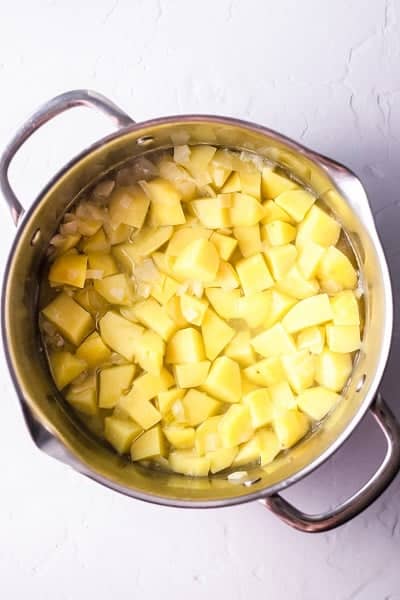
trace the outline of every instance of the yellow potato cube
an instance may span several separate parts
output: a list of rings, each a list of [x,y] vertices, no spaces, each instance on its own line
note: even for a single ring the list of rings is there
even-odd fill
[[[65,254],[55,259],[50,268],[48,278],[51,285],[55,286],[64,284],[80,288],[83,288],[85,283],[87,268],[87,256],[76,254]]]
[[[199,145],[195,146],[191,146],[189,159],[182,161],[183,165],[197,182],[199,186],[205,185],[211,182],[208,170],[209,165],[216,152],[216,148],[208,145]],[[174,151],[174,158],[176,161],[175,155]]]
[[[272,401],[266,388],[260,388],[248,393],[243,398],[243,403],[248,407],[250,414],[252,425],[255,430],[263,426],[271,423],[274,415],[274,409]]]
[[[242,193],[232,193],[232,204],[229,210],[230,220],[231,225],[235,227],[242,226],[250,226],[255,225],[264,217],[264,211],[262,205],[252,196]]]
[[[128,452],[133,442],[143,431],[139,425],[130,419],[114,416],[105,417],[104,422],[104,437],[114,448],[119,454],[124,454]]]
[[[303,244],[299,251],[298,260],[297,262],[300,273],[307,279],[311,279],[316,277],[318,269],[321,259],[327,249],[311,240]]]
[[[273,277],[275,280],[279,280],[285,277],[285,276],[295,263],[297,256],[297,248],[292,244],[287,244],[285,245],[272,247],[265,250],[265,254],[267,262]]]
[[[219,400],[229,403],[240,402],[242,392],[241,379],[241,375],[239,365],[233,360],[225,356],[217,357],[211,368],[206,380],[202,387],[207,392]]]
[[[319,294],[312,297],[301,300],[289,310],[289,311],[282,320],[282,324],[289,333],[294,333],[306,328],[324,323],[331,320],[333,317],[333,312],[327,294]]]
[[[74,234],[68,235],[62,235],[59,239],[59,243],[55,247],[52,243],[51,246],[52,250],[54,250],[54,255],[59,256],[76,247],[81,239],[81,235],[78,233]]]
[[[103,226],[110,244],[113,245],[120,244],[127,241],[130,237],[134,228],[122,223],[118,226],[112,225],[108,223],[104,223]]]
[[[275,289],[272,289],[270,292],[269,309],[266,318],[263,322],[264,327],[267,328],[271,327],[285,315],[292,306],[296,304],[297,300],[294,298]]]
[[[131,185],[129,186],[116,186],[109,197],[109,206],[108,204],[110,218],[112,223],[118,225],[123,224],[140,229],[142,227],[146,217],[150,202],[149,199],[139,185]]]
[[[217,202],[215,198],[205,198],[192,201],[191,206],[196,216],[202,225],[208,228],[215,229],[229,227],[231,223],[230,217],[229,208],[222,206],[220,202]]]
[[[341,391],[345,385],[352,371],[352,360],[350,354],[339,353],[335,353],[327,349],[325,349],[321,354],[316,357],[316,366],[315,379],[320,385],[337,392]]]
[[[266,224],[262,226],[265,237],[267,242],[272,246],[286,245],[293,241],[296,237],[296,228],[292,225],[286,222],[277,220]]]
[[[206,358],[213,361],[231,340],[235,334],[235,330],[232,328],[216,314],[213,310],[209,308],[206,313],[201,326],[201,330],[203,338]]]
[[[254,464],[260,462],[260,450],[258,440],[255,433],[250,439],[250,440],[243,444],[241,444],[233,462],[233,467],[240,467]]]
[[[276,416],[291,409],[297,408],[297,402],[295,397],[287,381],[281,381],[269,387],[269,393],[273,406],[274,415]]]
[[[360,329],[358,325],[347,326],[327,325],[326,328],[326,335],[328,348],[333,352],[342,353],[347,353],[355,351],[359,349],[361,345],[360,333]]]
[[[160,175],[172,183],[175,188],[182,194],[182,201],[188,201],[194,199],[196,192],[196,183],[186,170],[171,160],[163,158],[158,164]]]
[[[241,260],[236,264],[236,269],[240,279],[241,284],[246,295],[250,295],[257,292],[260,292],[272,286],[274,282],[269,270],[262,255],[260,253]]]
[[[89,237],[82,241],[80,245],[81,250],[86,254],[98,252],[105,253],[109,253],[111,245],[106,236],[103,228],[100,228],[95,234]]]
[[[161,456],[167,456],[167,447],[164,435],[160,426],[158,425],[150,429],[134,440],[131,446],[131,457],[132,461],[136,461]]]
[[[205,284],[205,287],[221,288],[225,291],[230,291],[234,289],[239,287],[239,279],[237,275],[235,270],[230,263],[221,260],[219,266],[218,272],[214,281]]]
[[[241,183],[239,173],[235,171],[229,177],[225,183],[222,188],[222,192],[227,193],[241,192]]]
[[[181,312],[186,321],[195,325],[201,325],[203,321],[208,305],[206,301],[198,299],[194,297],[187,294],[182,294],[180,297],[180,304]]]
[[[40,312],[55,326],[66,339],[77,346],[95,327],[95,323],[91,315],[69,296],[62,292]]]
[[[94,280],[94,289],[110,303],[125,306],[131,305],[133,300],[133,292],[129,278],[124,274],[121,273],[109,276],[102,279]]]
[[[177,388],[172,388],[170,389],[159,393],[157,397],[157,406],[164,419],[169,412],[170,412],[175,401],[180,400],[185,396],[185,390]]]
[[[307,350],[303,350],[291,355],[281,357],[281,362],[289,383],[294,391],[299,394],[303,390],[312,386],[314,381],[315,369],[315,360],[313,355]]]
[[[258,444],[260,452],[260,463],[262,467],[272,462],[281,450],[281,445],[279,440],[274,431],[266,428],[256,432],[256,437]]]
[[[135,372],[135,365],[120,365],[100,370],[99,377],[99,408],[111,408],[115,407],[122,394],[126,393],[131,386]]]
[[[330,301],[333,313],[333,324],[339,326],[354,326],[360,324],[360,319],[358,303],[357,299],[352,291],[348,290],[340,292],[330,299]]]
[[[231,169],[224,168],[223,166],[215,165],[212,161],[208,168],[209,173],[212,180],[212,184],[218,189],[222,187],[230,175],[231,173]]]
[[[273,424],[274,430],[279,441],[281,448],[286,449],[291,447],[304,437],[309,430],[310,425],[307,416],[295,409],[293,410],[289,410],[281,414],[275,418]]]
[[[321,287],[330,293],[338,292],[344,289],[354,289],[357,285],[358,278],[357,273],[346,255],[335,247],[331,246],[326,250],[319,263],[317,276],[321,283]]]
[[[248,441],[254,433],[254,429],[251,422],[250,412],[246,405],[238,404],[234,404],[228,408],[228,409],[222,417],[218,426],[218,430],[223,448],[231,448]]]
[[[267,358],[284,354],[288,354],[295,352],[296,348],[293,339],[284,328],[281,323],[277,323],[272,327],[264,331],[251,340],[252,345],[256,352]]]
[[[163,368],[158,376],[151,375],[150,373],[146,373],[135,379],[132,390],[135,396],[136,395],[144,400],[150,400],[159,394],[159,393],[167,390],[175,384],[174,379],[170,372],[167,369]]]
[[[233,233],[239,245],[239,248],[242,254],[245,258],[257,253],[261,252],[262,247],[261,242],[260,229],[258,224],[255,225],[242,227],[236,227],[233,229]]]
[[[208,418],[197,427],[195,435],[195,441],[194,445],[197,453],[200,457],[210,452],[216,451],[221,448],[221,440],[218,431],[218,427],[222,417],[221,415]]]
[[[169,317],[165,308],[161,306],[154,298],[148,298],[148,299],[135,305],[135,313],[138,321],[161,336],[166,342],[177,328],[173,320]]]
[[[265,167],[262,172],[262,180],[261,184],[262,192],[264,197],[269,199],[273,199],[281,194],[286,191],[297,189],[298,185],[293,181],[284,176],[279,174],[275,172],[269,167]]]
[[[189,326],[188,328],[177,331],[171,338],[167,345],[166,362],[175,364],[186,363],[196,363],[204,360],[205,358],[204,347],[202,338],[199,332],[195,329]]]
[[[155,178],[150,181],[142,182],[143,187],[146,193],[149,197],[151,201],[149,213],[150,215],[150,222],[152,226],[179,225],[184,224],[186,220],[181,203],[181,194],[168,180],[160,178]]]
[[[147,398],[143,397],[136,386],[134,385],[130,392],[121,396],[118,402],[118,407],[122,409],[128,416],[139,424],[142,428],[146,430],[152,427],[162,419],[162,415]],[[157,394],[152,392],[154,397]],[[143,375],[142,377],[147,377],[147,375]]]
[[[216,248],[218,252],[221,259],[228,261],[230,258],[238,243],[237,240],[231,237],[217,232],[213,232],[210,238],[210,240]]]
[[[334,246],[339,239],[341,228],[340,224],[323,210],[317,206],[313,205],[303,221],[299,224],[296,243],[300,245],[312,241],[322,246]]]
[[[221,407],[221,403],[203,392],[194,389],[190,389],[183,398],[182,402],[185,419],[188,425],[192,426],[196,426],[220,411]]]
[[[191,427],[185,427],[178,425],[170,425],[163,428],[163,431],[169,443],[176,448],[180,449],[184,449],[193,448],[195,441],[195,429]]]
[[[88,255],[88,265],[89,269],[97,271],[102,271],[102,277],[105,277],[116,274],[118,271],[116,263],[114,259],[111,255],[98,252],[96,253],[92,253]]]
[[[151,289],[151,296],[161,304],[163,305],[167,304],[177,291],[179,285],[177,281],[166,275],[162,275],[162,276],[156,283],[152,284]]]
[[[297,337],[297,346],[298,350],[307,350],[314,354],[319,354],[323,351],[325,340],[325,329],[322,327],[314,326],[301,330]]]
[[[251,338],[250,330],[245,329],[244,330],[237,332],[235,336],[226,347],[224,352],[225,356],[229,357],[244,367],[251,365],[255,362],[255,354],[250,342]]]
[[[117,245],[112,248],[112,253],[118,264],[129,273],[131,273],[136,262],[150,255],[167,242],[173,234],[173,226],[166,226],[164,227],[144,227],[136,234],[132,243],[124,243]]]
[[[206,288],[206,295],[210,303],[214,309],[222,318],[227,319],[238,318],[240,314],[239,311],[239,299],[241,296],[240,290],[235,289],[231,290],[225,290],[217,288]]]
[[[287,213],[298,223],[302,221],[307,213],[314,203],[316,199],[314,196],[305,190],[302,189],[298,190],[293,190],[285,191],[275,198],[275,203]]]
[[[137,347],[144,330],[141,326],[131,322],[123,317],[114,312],[109,311],[99,321],[100,334],[105,344],[129,361],[133,361],[136,354]]]
[[[84,371],[87,369],[87,365],[85,361],[66,351],[55,351],[50,356],[50,362],[51,370],[57,389],[61,390]]]
[[[285,380],[285,373],[283,370],[281,362],[279,357],[274,356],[269,358],[264,359],[245,368],[243,372],[246,378],[255,384],[262,386],[270,386]]]
[[[272,200],[267,200],[263,205],[264,215],[261,221],[262,224],[266,224],[275,221],[282,221],[291,224],[295,223],[291,216],[282,209]]]
[[[177,385],[181,388],[197,387],[205,383],[210,367],[210,361],[201,361],[201,362],[181,364],[174,365],[173,369],[174,375]]]
[[[169,466],[174,472],[193,477],[207,476],[210,469],[210,459],[205,456],[201,457],[197,456],[190,450],[178,450],[170,453],[169,458]]]
[[[230,467],[231,466],[236,455],[238,450],[235,446],[234,448],[221,448],[212,452],[208,452],[207,457],[210,461],[210,471],[214,474]]]
[[[315,280],[306,280],[300,272],[298,267],[295,264],[287,273],[284,277],[277,282],[277,286],[278,290],[291,296],[300,299],[308,298],[319,293],[319,283]]]
[[[185,247],[177,258],[173,266],[173,272],[182,277],[203,282],[210,282],[214,280],[218,271],[220,261],[216,247],[208,240],[203,239],[199,239],[192,242]]]
[[[176,230],[170,239],[166,251],[166,255],[178,257],[187,245],[198,239],[210,239],[211,234],[211,230],[205,228],[200,226],[194,227],[184,227]]]
[[[188,324],[185,318],[183,317],[180,306],[180,300],[179,296],[173,296],[167,303],[165,307],[168,316],[172,319],[175,324],[175,329],[178,329],[184,327]]]
[[[323,387],[312,387],[302,392],[297,398],[299,408],[313,420],[318,421],[324,418],[341,399],[340,395],[330,390]]]
[[[65,395],[65,397],[69,404],[76,410],[86,415],[91,416],[95,416],[98,411],[96,393],[96,386],[94,385],[83,389],[81,388],[76,389],[72,385]]]
[[[137,361],[142,368],[143,369],[152,375],[159,375],[163,365],[163,360],[165,352],[165,342],[158,334],[151,330],[146,330],[139,340],[136,351],[136,357]]]
[[[261,189],[261,174],[256,168],[249,170],[241,170],[239,174],[240,180],[241,191],[252,196],[258,200],[260,199]]]
[[[86,338],[76,350],[76,356],[86,362],[89,367],[95,367],[108,360],[111,356],[111,352],[107,346],[104,343],[100,336],[97,332],[94,332]]]
[[[74,300],[87,311],[96,317],[106,311],[108,304],[105,299],[101,296],[91,287],[87,287],[74,293]]]

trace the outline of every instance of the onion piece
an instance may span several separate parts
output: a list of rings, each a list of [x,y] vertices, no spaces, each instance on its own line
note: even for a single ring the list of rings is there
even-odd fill
[[[77,233],[78,229],[78,222],[79,221],[75,220],[63,224],[59,227],[61,235],[65,235]]]
[[[175,162],[183,165],[187,164],[190,160],[191,151],[189,146],[185,144],[186,145],[175,146],[173,152],[173,157]]]
[[[115,181],[114,181],[110,179],[109,180],[105,180],[96,185],[92,193],[94,197],[99,198],[108,198],[113,190],[115,186]]]

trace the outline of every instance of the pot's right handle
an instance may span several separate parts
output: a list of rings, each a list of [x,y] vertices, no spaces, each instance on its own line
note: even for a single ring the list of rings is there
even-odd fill
[[[16,225],[24,211],[23,207],[16,196],[10,184],[8,176],[8,170],[11,162],[18,150],[28,138],[38,129],[47,122],[59,114],[74,107],[80,106],[84,106],[98,110],[110,117],[115,124],[117,128],[123,128],[131,125],[135,122],[123,111],[112,102],[102,95],[93,91],[87,90],[74,90],[60,95],[52,99],[39,108],[20,128],[16,133],[13,138],[5,149],[0,159],[0,188],[9,206],[13,220]]]
[[[324,513],[311,515],[301,511],[277,494],[268,497],[264,500],[266,507],[287,524],[300,531],[313,533],[327,531],[343,524],[359,514],[378,498],[391,482],[399,471],[400,467],[400,425],[379,393],[370,410],[385,437],[387,445],[387,450],[381,465],[365,485],[349,498],[332,510]]]

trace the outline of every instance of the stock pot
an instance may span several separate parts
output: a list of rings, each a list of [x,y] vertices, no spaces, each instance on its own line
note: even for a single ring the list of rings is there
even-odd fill
[[[103,485],[134,498],[169,506],[203,508],[233,505],[252,500],[261,500],[269,510],[298,530],[313,532],[328,530],[349,520],[373,502],[390,483],[400,468],[400,426],[379,393],[379,386],[389,353],[392,329],[392,294],[387,265],[364,188],[355,175],[345,167],[316,153],[265,127],[231,118],[203,115],[170,116],[137,123],[111,102],[99,94],[84,89],[61,94],[41,107],[19,130],[4,152],[0,161],[0,186],[17,229],[5,272],[2,297],[2,329],[6,358],[28,429],[35,444],[43,451]],[[38,329],[37,305],[41,266],[50,240],[67,208],[104,174],[136,156],[182,143],[193,144],[204,143],[257,153],[282,167],[322,198],[344,227],[358,260],[365,297],[365,322],[362,347],[341,403],[316,431],[267,466],[249,469],[236,479],[221,474],[206,478],[192,478],[147,470],[118,456],[99,440],[94,438],[75,418],[55,388],[44,355]],[[14,155],[25,141],[43,124],[65,110],[81,105],[102,111],[112,119],[118,130],[84,150],[54,176],[29,209],[25,210],[11,188],[8,177],[8,169]],[[279,493],[318,467],[341,446],[369,410],[386,439],[387,449],[383,462],[367,483],[350,498],[332,510],[319,514],[306,514],[287,502]]]

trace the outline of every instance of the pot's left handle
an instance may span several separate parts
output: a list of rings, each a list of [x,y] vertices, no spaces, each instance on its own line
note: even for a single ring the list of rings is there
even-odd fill
[[[29,137],[38,129],[47,122],[59,114],[74,107],[80,106],[84,106],[98,110],[106,114],[113,121],[117,128],[123,128],[131,125],[135,122],[128,115],[107,98],[98,93],[88,90],[74,90],[60,95],[47,102],[42,106],[21,126],[5,149],[0,159],[0,188],[9,206],[13,220],[16,225],[24,211],[24,208],[16,196],[10,184],[8,176],[8,170],[14,156],[18,150]]]

